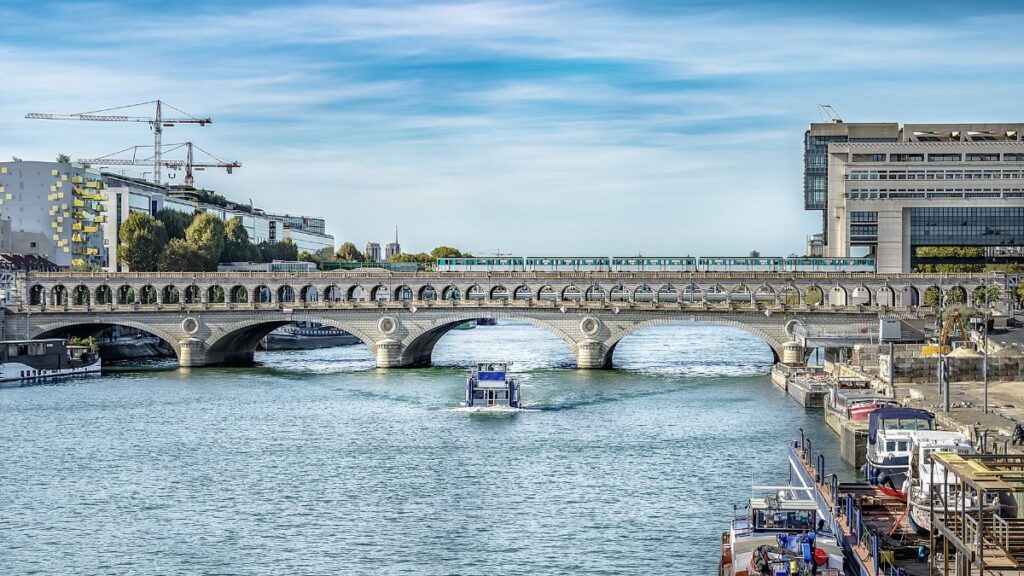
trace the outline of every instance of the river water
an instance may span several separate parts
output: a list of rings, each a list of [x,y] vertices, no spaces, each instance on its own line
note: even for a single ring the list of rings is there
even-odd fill
[[[817,411],[807,412],[768,381],[772,354],[765,344],[746,333],[714,326],[688,325],[654,327],[624,339],[615,353],[615,371],[578,371],[564,342],[532,326],[508,324],[450,333],[436,346],[433,369],[376,371],[366,347],[258,354],[259,368],[122,368],[99,376],[47,385],[0,387],[0,574],[661,574],[704,575],[716,573],[720,532],[728,526],[733,504],[744,504],[752,483],[777,484],[787,480],[784,444],[804,429],[832,464],[837,462],[836,442]],[[500,417],[456,410],[464,394],[465,367],[476,360],[509,359],[521,374],[526,411]]]

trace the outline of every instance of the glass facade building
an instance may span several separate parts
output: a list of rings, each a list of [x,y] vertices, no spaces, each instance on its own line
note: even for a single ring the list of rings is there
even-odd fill
[[[910,229],[911,242],[916,246],[1018,246],[1024,243],[1024,207],[920,207],[910,209],[911,220]]]

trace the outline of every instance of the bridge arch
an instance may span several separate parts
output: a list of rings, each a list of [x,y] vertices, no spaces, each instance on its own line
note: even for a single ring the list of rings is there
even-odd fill
[[[877,288],[875,291],[875,296],[873,304],[886,307],[893,307],[897,305],[896,291],[890,285],[886,285]]]
[[[577,344],[573,337],[557,328],[552,323],[514,312],[489,312],[485,314],[468,310],[464,312],[456,312],[433,321],[405,337],[402,341],[403,352],[401,361],[403,366],[429,366],[434,348],[439,340],[450,331],[460,324],[485,317],[511,320],[523,322],[542,329],[557,336],[565,342],[574,355],[577,351]]]
[[[241,285],[235,285],[230,290],[230,303],[249,303],[249,293],[247,288]]]
[[[57,284],[51,288],[51,295],[52,301],[55,306],[64,306],[68,304],[68,289],[62,284]]]
[[[644,282],[635,288],[633,292],[633,302],[652,302],[654,299],[654,293],[652,288]]]
[[[673,284],[667,283],[659,288],[656,298],[657,302],[662,303],[679,303],[679,291]]]
[[[704,293],[699,286],[691,282],[684,286],[680,293],[680,300],[691,303],[704,300]]]
[[[180,358],[180,346],[177,338],[161,329],[146,323],[132,320],[121,320],[111,321],[92,318],[88,321],[66,320],[59,320],[39,325],[30,330],[27,335],[28,339],[79,336],[93,336],[110,327],[117,326],[132,328],[140,330],[163,340],[169,347],[173,349],[176,357]]]
[[[290,285],[283,285],[278,288],[277,293],[277,298],[278,302],[285,303],[293,303],[295,300],[295,292],[294,288]]]
[[[202,302],[202,290],[196,284],[191,284],[184,289],[183,300],[185,304],[197,304]]]
[[[968,292],[963,286],[955,285],[948,289],[944,297],[944,305],[968,303]]]
[[[442,300],[462,300],[462,294],[460,290],[454,285],[448,285],[442,290],[441,297]]]
[[[377,302],[386,301],[390,301],[390,292],[387,286],[381,284],[373,286],[370,290],[369,297],[370,301]]]
[[[871,291],[867,286],[862,284],[853,288],[850,292],[850,297],[848,303],[850,305],[871,305],[875,302]]]
[[[585,300],[592,302],[601,302],[605,300],[605,291],[599,284],[593,284],[586,289],[585,294]]]
[[[486,299],[487,292],[478,284],[474,284],[467,289],[465,294],[466,300],[472,300],[477,301]]]
[[[421,287],[418,294],[419,300],[424,301],[436,301],[438,298],[438,294],[434,286],[428,284]]]
[[[583,299],[583,295],[579,288],[574,284],[570,284],[563,289],[561,295],[561,299],[564,301],[579,301]]]
[[[558,297],[558,293],[556,291],[553,287],[549,285],[545,285],[538,290],[537,295],[537,299],[543,301],[556,301]]]
[[[272,297],[272,293],[269,287],[262,284],[253,289],[253,303],[271,303],[273,299]]]
[[[221,286],[217,285],[211,285],[207,290],[207,297],[206,302],[211,303],[216,303],[220,304],[225,302],[225,291]]]
[[[625,286],[621,284],[617,284],[610,289],[609,293],[609,297],[610,301],[615,302],[624,302],[629,301],[629,293]]]
[[[36,284],[29,289],[29,305],[38,305],[45,304],[44,299],[45,301],[45,289],[42,285]]]
[[[148,284],[141,287],[139,291],[139,303],[145,305],[152,305],[157,303],[157,293],[156,288],[152,285]]]
[[[83,284],[79,284],[72,289],[71,298],[71,304],[77,306],[87,306],[90,304],[91,296],[89,288]]]
[[[630,325],[624,329],[616,331],[613,335],[605,356],[605,368],[612,368],[614,364],[613,357],[616,348],[623,338],[653,326],[666,325],[686,325],[696,322],[724,326],[738,329],[753,335],[765,342],[772,351],[774,362],[778,362],[782,356],[782,349],[783,343],[776,336],[756,325],[738,320],[713,316],[705,316],[699,315],[691,317],[689,321],[678,317],[664,317],[641,321]]]
[[[524,284],[519,286],[514,289],[513,294],[513,300],[532,300],[533,295],[532,291],[529,287]]]
[[[108,305],[113,303],[113,294],[111,289],[107,284],[102,284],[95,289],[94,294],[96,304],[101,305]]]
[[[161,291],[161,302],[167,304],[178,304],[180,300],[180,293],[178,288],[174,284],[170,284],[163,287]]]
[[[121,305],[132,304],[135,302],[135,290],[129,285],[121,285],[117,291],[117,304]]]
[[[402,302],[411,302],[414,298],[414,292],[410,286],[404,284],[397,287],[394,292],[394,300]]]
[[[310,303],[319,301],[319,291],[313,284],[307,284],[300,288],[299,293],[299,301],[303,303]]]
[[[509,292],[507,288],[503,285],[498,284],[492,287],[490,291],[489,298],[490,300],[503,301],[507,301],[509,298]]]
[[[205,364],[210,365],[251,365],[254,361],[254,356],[257,345],[271,331],[291,323],[292,319],[273,320],[252,319],[227,325],[219,335],[209,341],[205,353]],[[377,343],[360,329],[356,324],[337,320],[330,317],[323,317],[303,313],[301,318],[295,318],[294,321],[303,321],[314,322],[340,329],[360,339],[373,352],[376,348]]]
[[[346,300],[346,301],[355,302],[366,300],[366,292],[362,286],[358,285],[354,285],[350,287],[343,293],[337,285],[331,285],[324,290],[324,301],[331,302]]]

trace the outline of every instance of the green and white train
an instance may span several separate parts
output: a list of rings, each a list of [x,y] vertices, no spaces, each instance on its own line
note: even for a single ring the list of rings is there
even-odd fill
[[[638,256],[612,257],[506,257],[487,258],[437,258],[436,270],[443,272],[464,272],[471,271],[494,272],[875,272],[875,260],[870,257],[645,257]]]

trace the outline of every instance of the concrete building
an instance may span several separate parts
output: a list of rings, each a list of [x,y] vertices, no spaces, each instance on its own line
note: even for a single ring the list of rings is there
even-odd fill
[[[1024,241],[1024,124],[944,124],[940,125],[852,124],[812,124],[805,137],[805,209],[823,210],[826,253],[830,256],[854,256],[856,252],[874,255],[878,272],[911,272],[915,264],[915,249],[924,246],[977,246],[1004,254],[1017,254]]]
[[[269,214],[257,208],[229,202],[224,206],[203,201],[208,192],[170,187],[131,177],[104,173],[103,178],[108,186],[108,207],[112,215],[105,229],[105,243],[109,256],[107,267],[109,271],[118,271],[117,258],[117,240],[120,227],[131,212],[142,211],[154,216],[162,210],[168,209],[190,214],[197,212],[205,212],[213,214],[226,222],[232,219],[239,219],[245,228],[251,242],[255,244],[291,240],[300,252],[314,253],[325,247],[333,248],[334,240],[332,236],[323,232],[325,225],[324,219],[299,216]]]
[[[107,263],[103,240],[103,227],[107,220],[107,193],[99,172],[76,164],[32,161],[0,162],[0,213],[10,220],[9,251],[42,256],[60,266],[100,267]]]
[[[373,242],[367,242],[364,252],[365,260],[371,262],[381,262],[381,247],[379,243]]]

